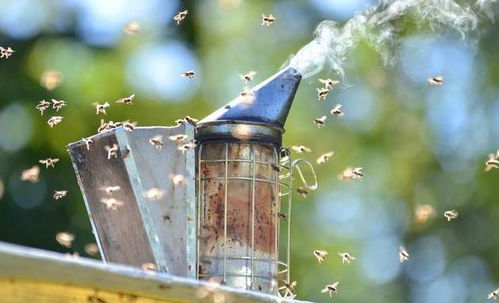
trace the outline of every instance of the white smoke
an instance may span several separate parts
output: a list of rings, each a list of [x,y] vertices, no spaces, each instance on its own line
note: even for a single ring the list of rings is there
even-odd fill
[[[434,31],[439,31],[444,29],[457,30],[463,39],[470,33],[475,31],[479,20],[482,15],[486,15],[493,20],[492,5],[496,0],[479,0],[474,3],[461,3],[451,0],[381,0],[375,6],[355,14],[353,18],[348,21],[342,26],[332,20],[325,20],[318,25],[314,33],[315,39],[303,47],[291,60],[289,64],[300,72],[304,78],[310,77],[320,72],[327,65],[341,77],[343,77],[345,64],[348,52],[361,41],[366,41],[381,55],[386,63],[390,63],[392,57],[390,52],[397,43],[397,30],[393,23],[397,19],[403,16],[407,16],[413,19],[418,26],[425,26]]]

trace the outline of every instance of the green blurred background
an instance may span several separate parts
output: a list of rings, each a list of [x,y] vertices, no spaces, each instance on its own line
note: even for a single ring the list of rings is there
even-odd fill
[[[292,221],[292,279],[298,282],[298,298],[323,302],[330,301],[329,295],[319,293],[325,284],[340,280],[340,291],[333,299],[338,302],[483,302],[499,282],[499,171],[484,172],[486,157],[499,148],[499,25],[487,19],[482,20],[474,40],[462,41],[452,30],[438,36],[417,28],[408,16],[395,23],[402,36],[394,54],[397,62],[387,67],[373,50],[363,43],[349,54],[346,76],[323,103],[317,101],[315,88],[320,86],[319,77],[337,77],[334,73],[323,72],[302,82],[286,125],[285,146],[306,145],[313,151],[305,156],[314,161],[323,153],[333,150],[336,154],[328,163],[316,166],[320,187],[306,199],[296,196]],[[279,70],[290,56],[311,40],[314,27],[323,19],[332,19],[341,23],[350,18],[355,10],[374,4],[370,0],[338,1],[313,0],[283,1],[205,0],[201,1],[121,0],[0,0],[0,46],[13,48],[16,52],[8,59],[0,59],[0,240],[55,251],[84,253],[83,246],[94,241],[83,202],[66,149],[67,144],[96,133],[102,117],[95,114],[94,102],[111,102],[106,120],[120,121],[130,119],[142,125],[173,125],[173,121],[186,115],[201,118],[239,94],[243,87],[239,74],[257,70],[253,85]],[[69,105],[58,112],[65,118],[60,125],[50,129],[46,122],[51,113],[41,116],[34,107],[41,99],[65,99]],[[40,182],[33,184],[19,180],[21,172],[48,157],[61,159],[54,169],[41,169]],[[348,166],[363,167],[366,175],[364,182],[341,182],[337,176]],[[51,92],[41,85],[41,75],[48,70],[59,71],[63,77],[61,84]],[[415,206],[430,204],[435,210],[434,217],[423,223],[414,221]],[[55,241],[55,234],[62,231],[74,233],[76,237],[72,250],[63,248]],[[138,35],[130,36],[123,33],[122,28],[134,19],[140,23]],[[325,249],[330,252],[324,264],[318,264],[311,253],[315,249]],[[336,252],[348,251],[358,259],[350,265],[343,265]],[[278,18],[270,28],[260,26],[262,13],[271,13]],[[411,261],[400,264],[397,254],[401,244],[411,252]],[[136,93],[134,106],[115,105],[114,100]],[[182,9],[190,10],[186,20],[177,27],[171,18]],[[337,103],[343,104],[344,118],[333,118],[327,113]],[[329,115],[326,128],[318,129],[311,120],[325,114]],[[443,211],[456,209],[461,215],[451,223],[444,220]],[[446,79],[442,86],[430,87],[426,78],[440,75]],[[58,201],[52,199],[53,190],[68,189],[68,197]],[[191,80],[180,77],[180,73],[193,69],[197,77]]]

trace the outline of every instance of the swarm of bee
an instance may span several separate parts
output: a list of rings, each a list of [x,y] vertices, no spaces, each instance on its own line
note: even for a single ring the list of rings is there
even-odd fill
[[[0,59],[3,58],[8,59],[15,51],[10,47],[9,47],[6,49],[2,47],[0,47]]]

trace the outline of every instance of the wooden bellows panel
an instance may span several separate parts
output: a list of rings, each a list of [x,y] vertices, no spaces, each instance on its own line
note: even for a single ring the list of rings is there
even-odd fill
[[[105,261],[141,267],[144,263],[153,263],[159,271],[186,277],[196,277],[195,206],[195,172],[194,149],[181,147],[193,139],[194,131],[191,125],[172,127],[136,127],[130,132],[120,127],[87,138],[93,141],[89,144],[83,140],[69,145],[69,151],[101,254]],[[184,140],[173,141],[169,137],[183,134],[188,137]],[[151,137],[163,142],[150,143]],[[114,155],[113,148],[117,149]]]

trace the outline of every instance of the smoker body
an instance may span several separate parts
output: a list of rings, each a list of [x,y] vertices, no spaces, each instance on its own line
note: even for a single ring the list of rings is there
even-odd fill
[[[286,279],[286,264],[279,261],[280,207],[281,185],[288,185],[282,182],[280,177],[281,167],[280,158],[283,126],[298,84],[301,78],[300,74],[293,69],[287,69],[275,75],[252,90],[252,95],[239,97],[201,121],[196,128],[197,150],[197,181],[196,188],[198,199],[198,278],[203,279],[217,277],[227,285],[248,290],[255,290],[270,293],[277,293],[278,281]]]

